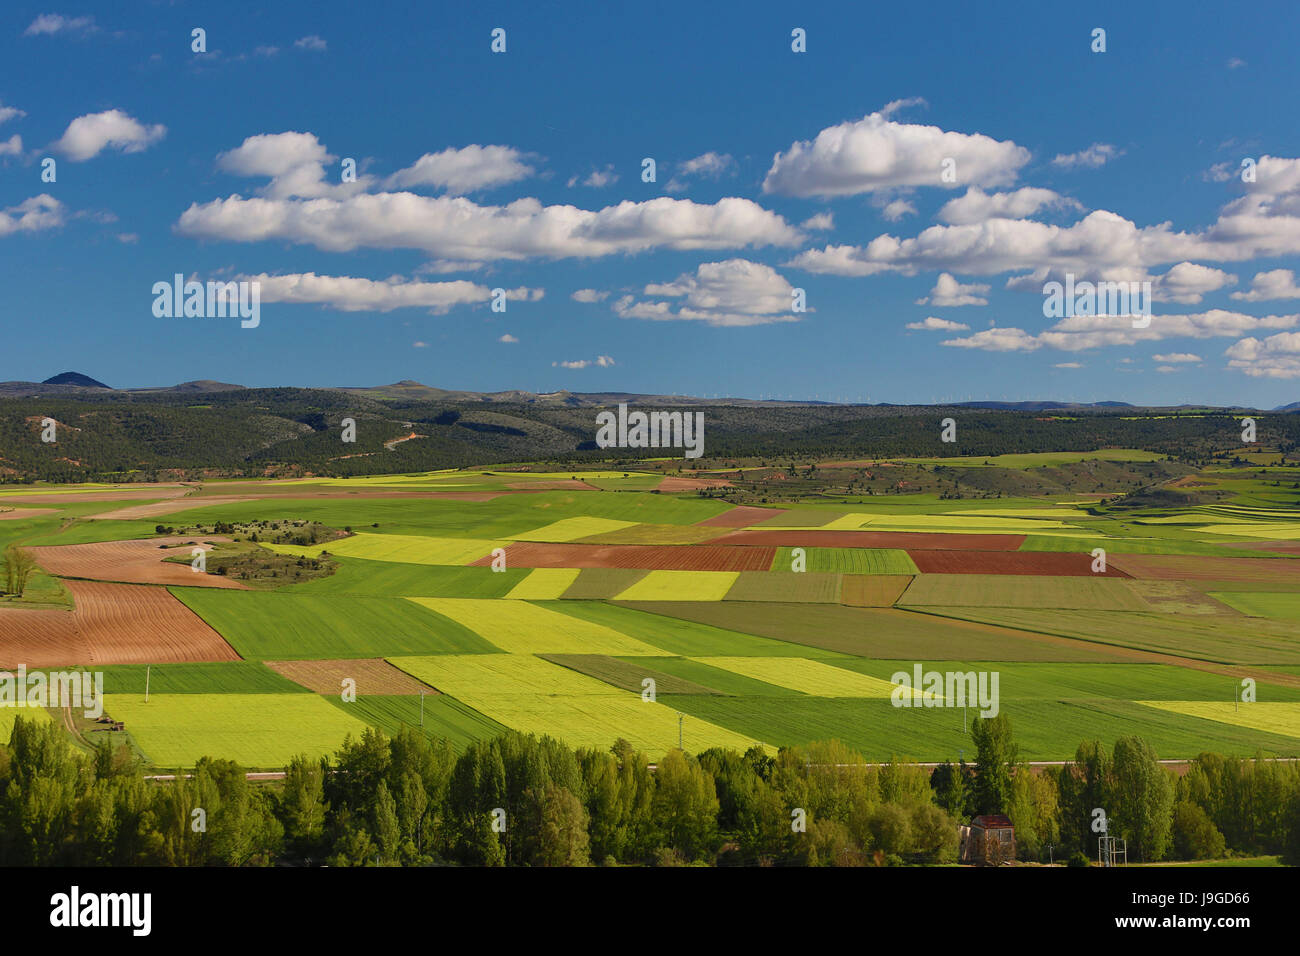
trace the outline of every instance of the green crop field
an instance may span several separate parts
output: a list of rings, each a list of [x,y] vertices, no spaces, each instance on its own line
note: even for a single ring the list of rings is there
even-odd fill
[[[394,737],[404,726],[420,730],[429,738],[447,740],[458,753],[471,743],[496,737],[510,729],[447,695],[431,694],[421,698],[415,695],[362,695],[349,704],[334,696],[325,698],[345,713]]]
[[[116,665],[94,668],[92,673],[103,673],[103,693],[114,695],[138,694],[142,697],[147,687],[151,695],[236,693],[243,694],[282,694],[308,691],[259,662],[244,661],[224,663],[170,663],[150,665]]]
[[[1039,575],[926,574],[916,576],[897,602],[904,606],[965,606],[1150,611],[1151,607],[1122,580],[1110,578],[1054,577]]]
[[[467,628],[411,600],[354,596],[289,594],[176,587],[172,592],[208,623],[246,659],[267,660],[359,658],[411,653],[477,653],[497,651],[497,647]]]
[[[346,735],[358,737],[368,724],[341,711],[322,698],[310,693],[275,694],[205,693],[152,694],[146,704],[142,693],[124,693],[106,697],[105,708],[114,718],[125,722],[125,728],[148,760],[161,767],[188,767],[204,756],[220,756],[253,768],[282,768],[299,753],[318,758],[334,751]]]
[[[145,500],[87,502],[62,494],[49,514],[0,520],[0,543],[83,545],[153,537],[159,523],[183,538],[225,533],[244,554],[328,555],[319,577],[255,590],[172,587],[169,592],[226,640],[243,661],[79,666],[102,673],[111,717],[122,720],[145,759],[160,767],[184,766],[206,752],[270,768],[297,752],[325,753],[367,724],[390,732],[420,724],[420,696],[318,697],[260,662],[386,659],[438,689],[424,697],[424,733],[460,748],[511,728],[605,749],[620,735],[658,756],[676,744],[679,712],[686,747],[801,744],[834,736],[874,758],[944,759],[971,745],[952,706],[893,707],[891,678],[900,670],[998,674],[1000,700],[1027,758],[1066,759],[1082,740],[1139,732],[1166,757],[1201,752],[1294,754],[1300,737],[1294,708],[1300,705],[1300,562],[1293,554],[1294,493],[1261,479],[1208,468],[1191,485],[1127,508],[1086,496],[1005,494],[962,497],[932,493],[855,496],[829,491],[730,515],[734,524],[700,524],[730,512],[732,490],[654,492],[662,472],[583,472],[581,482],[552,466],[537,470],[466,470],[366,478],[207,483],[158,519],[109,520],[96,515]],[[582,544],[599,564],[601,545],[675,545],[689,568],[689,548],[724,537],[744,523],[790,535],[839,531],[1024,535],[1017,559],[1059,570],[1059,555],[1106,548],[1109,563],[1133,577],[1044,574],[921,574],[907,550],[781,544],[766,571],[470,566],[497,547]],[[1123,466],[1164,460],[1148,453],[1099,452],[935,462],[988,476],[1114,469],[1133,485]],[[0,604],[0,627],[25,604],[71,605],[78,583],[38,570],[23,601]],[[264,522],[313,521],[346,535],[314,546],[267,545]],[[703,472],[733,480],[771,470],[748,465]],[[1232,706],[1246,676],[1256,680],[1257,704]],[[654,681],[655,701],[641,700],[647,678]],[[474,497],[428,497],[430,492],[474,493]],[[258,529],[264,552],[246,539]]]
[[[540,568],[534,570],[505,596],[512,599],[523,600],[538,600],[559,599],[578,579],[580,569],[550,568]]]
[[[285,589],[289,593],[349,594],[402,597],[461,597],[492,598],[503,597],[530,574],[529,569],[513,569],[497,572],[488,567],[463,567],[413,564],[350,558],[337,558],[337,571],[332,575],[292,585]]]
[[[895,684],[838,667],[831,663],[800,658],[722,657],[698,658],[700,663],[725,670],[733,671],[743,676],[788,688],[810,696],[833,698],[845,697],[888,698],[895,689]]]
[[[485,715],[505,725],[563,739],[572,745],[608,749],[610,737],[623,737],[656,760],[676,744],[679,729],[676,711],[661,703],[644,701],[640,696],[540,658],[519,654],[394,658],[391,662],[419,679],[459,699]],[[744,750],[758,741],[698,719],[688,721],[692,737],[702,747],[730,747]]]
[[[806,572],[830,572],[850,574],[912,575],[917,573],[916,566],[906,551],[894,549],[832,548],[805,547]],[[771,572],[792,571],[795,559],[793,547],[780,547],[771,566]]]
[[[1300,621],[1300,593],[1246,592],[1232,592],[1216,591],[1209,592],[1210,596],[1251,617],[1262,617],[1290,621]]]
[[[763,572],[740,572],[736,581],[723,597],[728,601],[766,601],[785,602],[840,603],[842,576],[838,574],[812,572],[796,573],[776,571]]]
[[[658,654],[663,650],[602,625],[579,620],[538,605],[521,601],[499,601],[452,598],[415,598],[410,600],[464,626],[492,643],[501,650],[514,654],[555,653],[600,653],[617,655]]]
[[[705,602],[722,600],[738,579],[740,572],[668,570],[654,570],[619,594],[616,599],[622,601],[698,601]]]

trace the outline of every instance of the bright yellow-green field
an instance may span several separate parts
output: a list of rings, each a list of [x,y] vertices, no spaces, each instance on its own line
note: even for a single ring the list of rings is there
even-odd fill
[[[615,600],[636,601],[721,601],[739,577],[739,572],[655,570],[616,596]]]
[[[816,526],[782,526],[782,530],[852,531],[857,530],[903,532],[932,532],[981,534],[1000,533],[1016,534],[1025,533],[1048,533],[1057,529],[1079,532],[1078,526],[1066,523],[1053,517],[1033,518],[1025,511],[1011,515],[965,512],[930,515],[893,515],[856,512],[838,517],[825,524]],[[1058,508],[1050,513],[1074,518],[1087,517],[1074,511],[1063,513]]]
[[[538,542],[568,542],[592,535],[615,531],[634,526],[637,522],[582,516],[562,519],[543,527],[514,536],[515,540]]]
[[[508,546],[508,541],[385,534],[358,533],[353,536],[324,544],[304,546],[267,544],[268,549],[281,553],[317,557],[322,551],[341,556],[393,562],[434,565],[464,565],[490,554],[495,548]]]
[[[661,656],[664,651],[603,625],[593,623],[522,601],[456,598],[408,598],[412,601],[458,622],[509,654],[602,654],[614,656]]]
[[[558,738],[570,746],[607,751],[613,739],[623,737],[656,761],[679,743],[679,714],[662,703],[642,701],[641,696],[527,655],[441,655],[430,657],[392,657],[391,663],[503,724],[519,730]],[[728,747],[742,752],[758,741],[700,719],[686,715],[680,728],[685,749],[695,753],[711,747]]]
[[[443,692],[464,700],[464,695],[476,693],[491,698],[568,696],[623,697],[629,693],[604,682],[529,654],[473,654],[463,655],[402,656],[389,658],[390,663]]]
[[[533,570],[528,576],[504,596],[509,599],[534,600],[548,600],[559,599],[574,582],[580,574],[580,569],[558,568],[539,568]]]
[[[15,720],[19,715],[33,722],[46,723],[52,719],[49,714],[43,707],[11,706],[2,706],[0,710],[0,743],[7,744],[11,737]]]
[[[811,696],[835,698],[842,697],[889,698],[896,687],[890,682],[813,660],[800,658],[740,657],[700,657],[693,660],[771,684],[788,688]]]
[[[140,694],[106,695],[105,708],[115,719],[125,721],[125,728],[152,763],[164,767],[192,766],[203,756],[222,757],[249,767],[282,768],[300,753],[314,758],[334,753],[347,734],[358,738],[368,725],[315,694],[305,693],[267,694],[184,694],[154,694],[146,704]]]
[[[1300,540],[1300,522],[1293,521],[1286,523],[1217,524],[1205,526],[1197,530],[1207,533],[1250,537],[1273,540]]]
[[[1146,706],[1185,715],[1203,718],[1229,724],[1292,737],[1300,737],[1300,702],[1273,702],[1235,703],[1228,701],[1140,701]]]
[[[938,517],[953,515],[965,517],[1014,518],[1038,521],[1042,519],[1055,519],[1076,520],[1090,516],[1075,507],[1054,507],[1010,509],[976,509],[953,512],[943,512]]]

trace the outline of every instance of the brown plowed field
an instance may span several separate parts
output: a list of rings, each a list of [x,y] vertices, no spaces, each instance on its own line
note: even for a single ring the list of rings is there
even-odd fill
[[[961,550],[1014,552],[1024,543],[1025,535],[896,532],[844,531],[771,529],[767,530],[742,530],[729,533],[709,541],[710,545],[750,545],[822,547],[885,548],[913,550]]]
[[[208,548],[200,538],[174,537],[71,545],[31,547],[27,549],[38,564],[49,573],[63,577],[131,583],[245,589],[244,585],[225,577],[194,572],[188,564],[164,563],[166,557],[182,555],[188,559],[193,548],[185,546],[187,541],[195,540],[195,547]],[[210,537],[214,541],[226,541],[228,538]],[[160,548],[164,544],[181,546]]]
[[[1113,555],[1108,558],[1109,566],[1122,568],[1130,577],[1163,580],[1210,581],[1237,581],[1255,584],[1275,582],[1281,584],[1293,584],[1300,580],[1300,560],[1285,558],[1228,558],[1193,556],[1147,555]]]
[[[178,497],[185,494],[188,489],[180,487],[170,488],[140,488],[132,486],[129,490],[75,493],[30,494],[6,497],[0,493],[0,503],[23,506],[28,505],[55,506],[86,502],[123,501],[143,499],[149,500]]]
[[[21,664],[34,667],[147,663],[237,661],[239,656],[215,631],[163,588],[89,581],[67,581],[75,602],[74,611],[0,609],[0,666],[13,668]]]
[[[1021,552],[953,550],[949,551],[909,550],[909,555],[922,573],[1058,576],[1095,576],[1091,569],[1093,559],[1089,553]],[[1110,561],[1105,572],[1096,576],[1127,578],[1131,576]]]
[[[56,513],[58,509],[44,508],[17,508],[7,511],[0,511],[0,520],[17,520],[26,518],[37,517],[43,515]]]
[[[732,528],[742,528],[758,524],[772,518],[781,513],[779,510],[749,506],[736,506],[727,511],[715,516],[696,523],[701,526]]]
[[[435,694],[439,692],[390,664],[385,660],[377,658],[346,660],[301,660],[277,662],[265,661],[266,665],[292,681],[319,694],[339,694],[342,690],[342,681],[347,678],[354,680],[356,695],[417,695],[421,693]]]
[[[148,519],[198,507],[222,505],[248,500],[254,500],[254,496],[198,497],[191,496],[131,506],[98,515],[96,519],[127,520]]]
[[[624,568],[658,570],[757,571],[768,571],[775,556],[775,547],[721,547],[709,545],[655,546],[574,544],[520,542],[506,548],[506,566],[512,568],[562,567],[567,568]],[[490,554],[471,563],[475,566],[488,566],[491,562]]]

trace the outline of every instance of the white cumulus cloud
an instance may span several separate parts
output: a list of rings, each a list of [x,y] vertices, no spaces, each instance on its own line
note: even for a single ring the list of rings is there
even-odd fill
[[[166,129],[162,124],[144,125],[118,108],[99,113],[80,116],[71,122],[61,138],[52,147],[74,161],[84,161],[94,157],[108,147],[124,153],[136,153],[144,150],[165,137]]]
[[[897,122],[890,116],[911,101],[897,101],[860,119],[824,129],[811,141],[796,141],[786,151],[777,153],[763,183],[764,192],[806,197],[848,196],[882,190],[924,186],[956,188],[956,183],[945,183],[941,177],[945,161],[954,160],[957,182],[987,186],[1010,184],[1030,158],[1030,151],[1010,141],[1000,141],[984,135],[945,131],[939,127]]]

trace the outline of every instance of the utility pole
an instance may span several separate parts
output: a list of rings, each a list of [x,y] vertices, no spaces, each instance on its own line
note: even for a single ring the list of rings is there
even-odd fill
[[[151,668],[151,665],[147,665],[146,674],[145,702],[147,703],[149,698],[149,692]]]
[[[683,727],[684,715],[679,712],[679,749],[684,751],[683,740]]]
[[[425,692],[422,690],[420,694],[420,718],[421,722],[420,724],[422,731],[424,727],[424,704]]]

